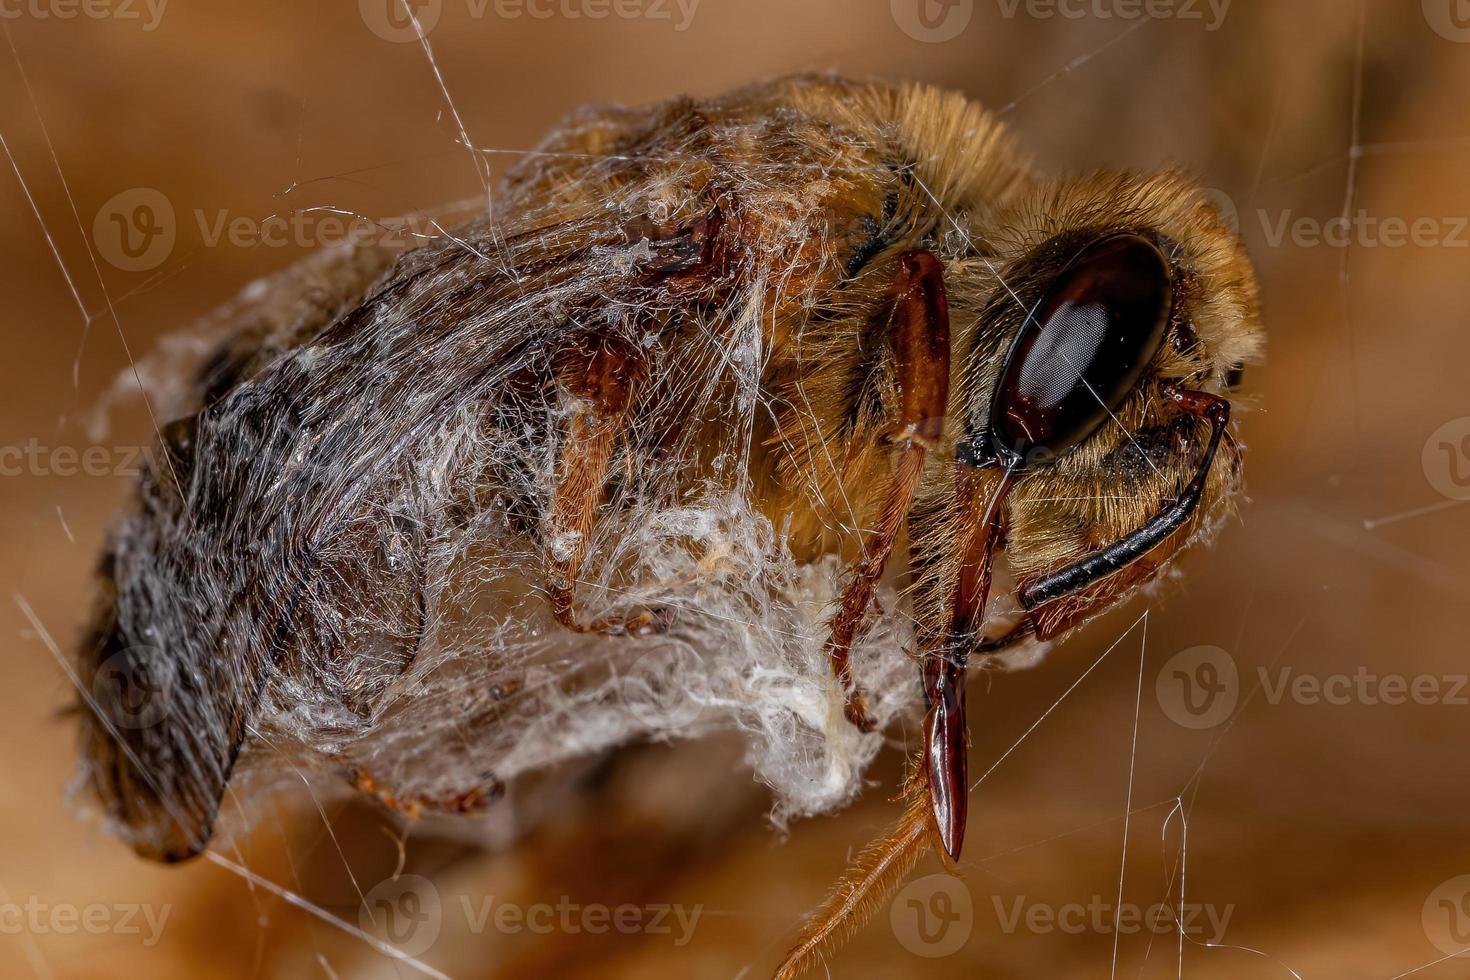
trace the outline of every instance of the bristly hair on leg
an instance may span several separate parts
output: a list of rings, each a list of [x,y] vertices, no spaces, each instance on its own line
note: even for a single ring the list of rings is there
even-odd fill
[[[806,919],[800,937],[776,971],[776,980],[794,980],[839,949],[853,933],[865,925],[905,881],[929,845],[942,855],[934,829],[930,796],[922,767],[917,765],[911,771],[900,798],[906,803],[903,815],[890,832],[866,846],[850,866],[821,907]]]

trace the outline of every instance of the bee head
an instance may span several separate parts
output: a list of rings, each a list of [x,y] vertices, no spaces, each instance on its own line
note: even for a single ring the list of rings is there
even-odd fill
[[[1262,342],[1254,276],[1240,244],[1205,191],[1176,174],[1145,178],[1111,175],[1045,185],[979,231],[991,254],[961,263],[959,292],[973,298],[973,329],[962,332],[961,431],[956,433],[957,459],[979,469],[995,467],[1009,474],[1003,520],[1008,560],[1020,583],[1050,576],[1144,527],[1199,476],[1198,513],[1207,514],[1235,487],[1240,447],[1229,437],[1211,439],[1225,424],[1180,406],[1210,404],[1214,415],[1226,415],[1244,364],[1257,358]],[[1180,401],[1181,392],[1206,398]]]
[[[1121,174],[1053,184],[1034,193],[981,232],[994,255],[964,264],[983,303],[963,361],[965,430],[960,446],[962,459],[979,462],[991,458],[1018,470],[1065,456],[1125,414],[1150,388],[1166,382],[1228,395],[1239,384],[1245,365],[1258,359],[1262,340],[1254,277],[1241,245],[1206,192],[1176,174],[1138,180]]]

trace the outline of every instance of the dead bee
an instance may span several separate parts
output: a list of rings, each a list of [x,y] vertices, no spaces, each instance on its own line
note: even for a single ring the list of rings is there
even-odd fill
[[[710,100],[581,112],[507,176],[494,215],[405,254],[392,265],[368,252],[329,256],[292,273],[238,313],[194,383],[103,560],[104,601],[84,648],[84,774],[118,830],[144,855],[173,862],[196,854],[210,841],[223,792],[269,687],[328,694],[328,708],[354,718],[411,666],[442,620],[435,557],[471,515],[495,509],[505,541],[529,542],[545,584],[546,608],[564,633],[654,636],[679,627],[670,606],[636,603],[590,616],[580,593],[602,529],[639,500],[685,501],[720,479],[786,534],[782,544],[805,563],[838,554],[848,561],[824,646],[849,725],[868,731],[879,723],[850,658],[871,617],[877,588],[906,525],[924,739],[905,790],[909,808],[895,831],[864,854],[781,969],[793,976],[823,954],[908,872],[929,840],[951,864],[960,856],[967,814],[965,673],[972,656],[1061,635],[1145,585],[1229,507],[1241,454],[1229,431],[1231,386],[1262,344],[1254,280],[1242,248],[1197,186],[1176,174],[1055,179],[1036,174],[993,116],[956,94],[822,77],[785,78]],[[494,799],[499,786],[405,790],[354,767],[347,777],[382,799],[464,810]],[[1024,615],[996,639],[984,631],[993,560],[1004,551]],[[117,724],[131,691],[169,689],[176,711],[157,724]]]

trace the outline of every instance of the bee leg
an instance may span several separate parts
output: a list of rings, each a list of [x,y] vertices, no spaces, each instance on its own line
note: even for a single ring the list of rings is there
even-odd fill
[[[1016,644],[1034,637],[1039,639],[1043,637],[1037,637],[1037,625],[1030,614],[1025,614],[1009,630],[997,637],[982,639],[972,646],[971,653],[984,655],[998,653]]]
[[[980,469],[961,464],[956,483],[963,513],[962,526],[970,528],[957,580],[944,648],[923,659],[923,677],[927,708],[923,731],[923,759],[934,827],[942,850],[951,863],[958,860],[967,823],[968,791],[968,731],[965,702],[965,680],[970,650],[981,630],[992,577],[994,553],[1000,537],[1001,505],[1011,485],[1012,472],[994,466]]]
[[[386,809],[402,813],[411,820],[416,819],[426,810],[449,813],[464,814],[482,811],[490,804],[504,795],[505,787],[501,781],[489,775],[484,783],[461,792],[435,796],[420,795],[404,796],[366,771],[359,769],[350,773],[350,781],[356,790],[373,798]]]
[[[1033,610],[1045,603],[1073,594],[1135,563],[1169,538],[1189,521],[1200,502],[1218,448],[1229,422],[1230,404],[1226,400],[1207,393],[1174,389],[1170,387],[1164,392],[1184,413],[1209,420],[1212,427],[1211,436],[1193,477],[1171,502],[1140,527],[1123,538],[1086,556],[1069,566],[1024,586],[1018,597],[1023,608]]]
[[[985,656],[998,654],[1029,640],[1044,642],[1052,640],[1100,612],[1112,607],[1117,599],[1148,578],[1161,561],[1141,562],[1086,591],[1061,597],[1026,613],[1001,635],[989,638],[977,638],[969,644],[966,656]]]
[[[1164,394],[1187,414],[1208,419],[1212,425],[1211,438],[1191,480],[1168,505],[1141,527],[1119,541],[1091,552],[1072,564],[1022,586],[1019,599],[1027,612],[1006,635],[972,644],[972,653],[994,653],[1025,639],[1050,640],[1090,618],[1145,581],[1186,542],[1173,537],[1195,512],[1229,418],[1229,403],[1211,394],[1168,388]]]
[[[611,616],[588,623],[579,622],[574,615],[576,583],[584,563],[588,545],[601,505],[613,451],[627,424],[630,408],[647,368],[641,355],[630,345],[607,338],[590,340],[562,352],[554,366],[558,381],[577,400],[557,454],[557,484],[548,521],[546,555],[552,612],[560,625],[580,633],[646,635],[660,631],[668,625],[662,614],[646,609],[627,616]]]
[[[1027,640],[1042,642],[1050,641],[1114,605],[1119,599],[1150,578],[1158,566],[1168,561],[1178,546],[1165,545],[1157,556],[1139,560],[1127,568],[1085,589],[1054,598],[1024,614],[1010,629],[1000,636],[976,641],[970,647],[970,655],[988,655],[1000,653]]]
[[[898,257],[899,272],[891,289],[890,342],[897,375],[901,415],[886,437],[898,450],[891,482],[875,528],[864,542],[863,555],[848,574],[847,581],[837,601],[825,652],[844,693],[844,713],[851,723],[866,732],[876,727],[867,707],[866,697],[851,676],[850,649],[890,556],[899,531],[912,506],[927,452],[942,439],[949,384],[949,325],[942,264],[932,253],[917,249]]]
[[[1121,574],[1108,581],[1104,587],[1095,587],[1084,593],[1073,593],[1050,604],[1025,613],[1004,633],[996,637],[980,639],[970,645],[969,655],[987,655],[1000,653],[1027,640],[1042,642],[1051,640],[1099,612],[1112,606],[1116,599],[1152,573],[1158,562],[1139,562],[1132,570],[1137,574]]]

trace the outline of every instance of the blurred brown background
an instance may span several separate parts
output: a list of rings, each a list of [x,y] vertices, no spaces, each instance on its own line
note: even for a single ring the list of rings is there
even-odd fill
[[[452,100],[476,146],[526,149],[561,115],[585,101],[643,102],[807,68],[943,83],[999,108],[1048,169],[1185,166],[1235,209],[1264,281],[1270,364],[1246,378],[1259,409],[1244,419],[1251,501],[1215,550],[1188,556],[1184,584],[1148,606],[1141,598],[1033,669],[972,690],[973,770],[996,769],[974,796],[963,886],[928,878],[881,912],[832,965],[833,976],[1102,977],[1467,977],[1470,961],[1446,956],[1470,944],[1470,692],[1464,626],[1470,587],[1464,497],[1470,497],[1470,228],[1470,4],[1462,0],[1151,0],[684,0],[415,0]],[[0,360],[0,634],[5,640],[0,698],[0,967],[6,976],[417,976],[419,971],[206,860],[173,871],[143,865],[97,829],[70,818],[64,797],[74,758],[68,683],[26,610],[65,650],[82,620],[101,533],[125,490],[128,447],[148,442],[147,416],[123,412],[97,456],[82,417],[133,355],[332,233],[311,217],[279,241],[210,240],[217,222],[327,207],[385,217],[469,197],[481,187],[425,54],[391,1],[9,0],[0,4],[0,130],[24,183],[0,166],[0,244],[6,353]],[[318,813],[305,791],[262,806],[256,834],[222,855],[355,925],[365,891],[420,961],[450,976],[765,976],[849,854],[891,820],[898,750],[873,771],[880,783],[845,813],[796,825],[784,842],[762,822],[767,801],[727,744],[640,748],[582,774],[557,816],[509,855],[489,856],[412,831],[401,854],[388,822],[367,808],[333,801]],[[121,251],[112,215],[156,214],[160,194],[174,213],[175,239],[139,256]],[[1185,943],[1149,907],[1180,902],[1182,853]],[[1113,651],[1022,741],[1022,736],[1109,647]],[[648,906],[665,903],[698,920],[652,922]],[[1322,226],[1346,211],[1354,217],[1343,239]],[[401,857],[408,875],[382,893]]]

